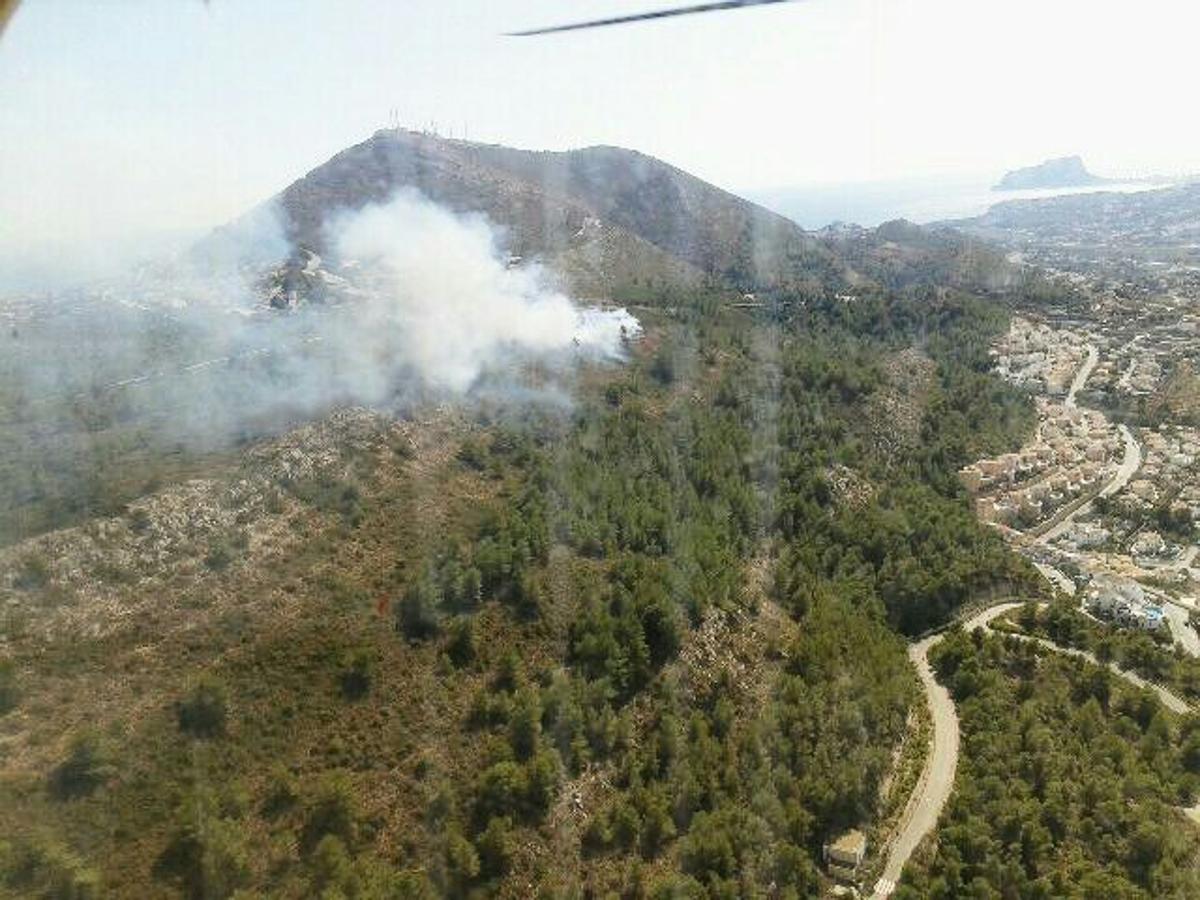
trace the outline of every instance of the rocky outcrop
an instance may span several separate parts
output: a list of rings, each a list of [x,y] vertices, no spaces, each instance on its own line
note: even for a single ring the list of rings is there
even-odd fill
[[[1039,164],[1007,172],[992,189],[1001,191],[1058,188],[1083,187],[1107,183],[1107,180],[1096,176],[1088,172],[1081,157],[1077,155],[1047,160]]]

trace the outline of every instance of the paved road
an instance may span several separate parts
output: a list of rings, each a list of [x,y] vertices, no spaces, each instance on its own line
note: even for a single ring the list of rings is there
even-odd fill
[[[988,608],[978,613],[963,623],[964,630],[970,632],[980,628],[989,628],[992,621],[1008,612],[1020,608],[1024,604],[1020,601],[1008,601]]]
[[[928,661],[928,651],[943,638],[940,634],[911,645],[909,655],[917,671],[931,709],[934,733],[932,751],[927,758],[918,783],[905,809],[896,835],[890,846],[886,864],[872,896],[877,899],[889,896],[900,878],[902,869],[922,839],[934,828],[952,789],[959,751],[959,729],[956,711],[947,689],[936,681]]]
[[[1185,652],[1193,656],[1200,656],[1200,634],[1188,624],[1189,609],[1167,598],[1163,605],[1164,615],[1168,619],[1173,637],[1183,648]]]
[[[1114,477],[1100,492],[1100,497],[1109,497],[1123,489],[1140,467],[1142,462],[1141,449],[1129,428],[1121,423],[1118,427],[1125,444],[1124,458]]]
[[[895,837],[890,845],[884,869],[872,893],[873,900],[882,900],[893,892],[905,865],[920,842],[936,825],[941,812],[951,793],[958,760],[960,735],[957,714],[947,689],[934,678],[928,659],[929,650],[943,639],[940,634],[925,639],[910,646],[909,655],[917,671],[932,713],[933,731],[933,747],[903,814]],[[986,625],[998,615],[1022,605],[1018,602],[1006,602],[987,609],[966,621],[964,626],[969,630]]]
[[[935,680],[928,659],[929,650],[942,639],[942,635],[935,635],[910,646],[909,655],[916,668],[932,712],[934,730],[933,747],[903,814],[896,836],[890,846],[884,869],[873,890],[872,900],[882,900],[892,893],[900,879],[903,868],[920,842],[936,825],[941,812],[951,793],[958,760],[960,736],[957,714],[947,689]],[[1113,672],[1136,686],[1152,689],[1167,708],[1177,713],[1187,713],[1191,707],[1184,701],[1164,688],[1147,682],[1135,673],[1113,667]],[[994,619],[1022,606],[1022,601],[1007,601],[988,608],[967,619],[962,625],[966,631],[989,627]],[[1013,634],[1018,639],[1033,642],[1060,653],[1085,659],[1097,665],[1102,665],[1093,655],[1085,651],[1062,647],[1048,640]],[[1200,824],[1200,806],[1183,811]]]
[[[1192,600],[1182,600],[1159,589],[1146,587],[1146,592],[1163,606],[1164,613],[1169,622],[1173,636],[1186,652],[1193,656],[1200,657],[1200,634],[1188,623],[1189,615],[1196,608]],[[1191,566],[1200,550],[1200,546],[1192,545],[1169,564],[1159,567],[1155,571],[1178,571]]]
[[[1120,377],[1118,381],[1118,387],[1122,390],[1128,390],[1130,381],[1136,367],[1136,359],[1131,358],[1129,366],[1126,370]],[[1124,346],[1123,350],[1128,351],[1132,351],[1137,344],[1148,336],[1145,332],[1137,335]]]
[[[1114,664],[1110,670],[1137,687],[1150,689],[1157,694],[1164,706],[1176,713],[1182,714],[1190,711],[1190,705],[1166,689],[1147,681],[1132,671],[1117,668]],[[1046,639],[1020,635],[1011,635],[1020,640],[1035,643],[1059,653],[1084,659],[1096,665],[1103,665],[1094,655],[1089,652],[1073,648],[1066,648]]]
[[[1099,492],[1098,496],[1105,497],[1113,495],[1124,487],[1141,466],[1141,449],[1132,433],[1125,425],[1121,424],[1117,427],[1124,441],[1124,454],[1123,459],[1113,477]],[[1089,343],[1087,357],[1076,374],[1065,401],[1065,406],[1072,407],[1076,406],[1075,395],[1084,385],[1097,364],[1099,356],[1097,348]],[[1060,521],[1037,538],[1039,542],[1048,543],[1063,533],[1076,518],[1091,508],[1093,502],[1089,501],[1073,510]]]
[[[884,870],[872,893],[872,900],[883,900],[895,890],[904,866],[923,838],[934,828],[952,789],[957,766],[960,736],[957,715],[947,690],[934,679],[927,654],[942,638],[936,635],[911,646],[909,654],[917,670],[933,715],[933,750],[927,759],[919,781],[902,816],[898,832],[890,847]],[[1121,424],[1119,429],[1125,444],[1124,458],[1113,477],[1100,492],[1099,496],[1110,496],[1123,488],[1141,466],[1141,450],[1131,431]],[[1167,708],[1179,713],[1189,712],[1189,705],[1166,689],[1147,682],[1135,673],[1113,667],[1112,671],[1136,686],[1152,689]],[[994,619],[1022,606],[1022,602],[1008,601],[985,609],[962,623],[966,631],[989,627]],[[1087,359],[1074,379],[1065,404],[1075,406],[1075,394],[1086,382],[1098,360],[1096,348],[1089,344]],[[1091,653],[1071,648],[1065,648],[1045,639],[1015,635],[1019,639],[1034,642],[1054,651],[1085,659],[1097,665],[1103,665]],[[1034,563],[1040,572],[1051,581],[1071,593],[1075,592],[1075,584],[1059,570],[1046,564]],[[1037,540],[1047,542],[1065,529],[1075,517],[1092,505],[1089,501]],[[1182,811],[1200,825],[1200,805]]]
[[[1123,459],[1117,470],[1109,481],[1097,494],[1101,497],[1110,497],[1125,487],[1141,466],[1142,458],[1140,445],[1128,427],[1122,424],[1117,427],[1124,442],[1124,452]],[[1072,511],[1059,522],[1036,539],[1042,543],[1048,543],[1063,533],[1073,521],[1092,507],[1092,501],[1087,501]]]
[[[1038,562],[1034,562],[1035,568],[1049,581],[1069,595],[1074,595],[1077,589],[1075,583],[1064,573],[1059,569],[1047,563]]]
[[[932,712],[934,729],[933,746],[918,783],[901,818],[896,836],[890,846],[884,870],[872,893],[873,900],[881,900],[893,893],[905,865],[918,844],[934,828],[952,789],[957,765],[960,736],[957,715],[947,690],[934,679],[928,660],[928,652],[942,638],[938,634],[911,646],[910,655],[922,683]],[[1099,492],[1099,496],[1111,496],[1123,488],[1141,466],[1141,449],[1131,431],[1123,424],[1118,427],[1124,442],[1124,457],[1113,477]],[[1136,685],[1154,690],[1166,706],[1176,712],[1186,712],[1190,707],[1176,696],[1130,672],[1113,669],[1122,677]],[[1004,602],[986,609],[966,621],[963,626],[969,631],[988,626],[995,618],[1021,606],[1021,602]],[[1075,395],[1084,385],[1098,361],[1098,350],[1089,344],[1087,358],[1074,379],[1066,400],[1066,406],[1075,406]],[[1075,518],[1092,506],[1089,500],[1036,540],[1045,543],[1062,533]],[[1070,593],[1074,593],[1074,583],[1053,566],[1037,564],[1043,575]],[[1049,641],[1031,637],[1021,637],[1060,652],[1101,664],[1088,652],[1061,647]]]
[[[1089,344],[1087,348],[1087,358],[1076,375],[1071,385],[1065,401],[1065,406],[1071,408],[1076,406],[1075,395],[1085,384],[1098,362],[1098,350],[1095,345]]]
[[[1174,570],[1179,570],[1191,566],[1200,549],[1200,545],[1192,545],[1185,550],[1177,559],[1171,562],[1167,568]]]

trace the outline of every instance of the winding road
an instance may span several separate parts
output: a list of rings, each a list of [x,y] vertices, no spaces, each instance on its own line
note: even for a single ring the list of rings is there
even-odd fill
[[[1142,460],[1141,448],[1133,434],[1125,424],[1119,424],[1118,429],[1124,443],[1124,451],[1123,458],[1112,478],[1098,492],[1097,497],[1110,497],[1124,488],[1141,466]],[[1073,510],[1060,521],[1040,535],[1036,540],[1041,543],[1048,543],[1060,535],[1081,515],[1092,508],[1094,500],[1088,500]]]
[[[947,689],[935,680],[927,655],[942,638],[941,633],[912,644],[908,652],[923,686],[931,712],[934,730],[932,748],[888,849],[884,868],[870,896],[875,900],[882,900],[893,894],[904,867],[919,844],[934,828],[951,793],[957,767],[960,738],[957,712]],[[1124,488],[1142,465],[1142,450],[1131,430],[1123,424],[1117,426],[1124,444],[1123,461],[1095,497],[1110,497]],[[1111,671],[1135,686],[1153,691],[1165,707],[1176,713],[1188,713],[1190,705],[1173,693],[1131,671],[1113,667]],[[1022,601],[1003,601],[976,613],[962,623],[967,632],[990,627],[995,619],[1022,606]],[[1088,344],[1086,358],[1076,374],[1063,404],[1070,409],[1076,406],[1076,398],[1098,363],[1099,353],[1095,345]],[[1185,626],[1186,611],[1169,604],[1167,614],[1176,633],[1190,637],[1182,642],[1187,651],[1200,657],[1200,636]],[[1094,500],[1088,500],[1069,512],[1062,520],[1033,540],[1045,545],[1064,532],[1075,519],[1092,507]],[[1044,638],[1013,634],[1016,639],[1035,643],[1055,652],[1087,660],[1094,665],[1104,665],[1091,653],[1073,648],[1062,647]],[[1034,565],[1050,582],[1070,594],[1075,594],[1075,583],[1056,567],[1040,561]],[[1200,825],[1200,805],[1181,811]],[[1183,564],[1190,564],[1195,555],[1193,551]]]
[[[1134,672],[1110,664],[1110,670],[1136,687],[1148,689],[1155,692],[1164,705],[1173,712],[1181,714],[1188,712],[1191,708],[1187,702],[1165,688],[1146,680]],[[1006,632],[1006,635],[1022,641],[1033,643],[1062,654],[1083,659],[1097,666],[1104,666],[1102,662],[1090,652],[1061,646],[1047,639]],[[992,607],[967,621],[964,626],[969,631],[982,627],[989,628],[992,621],[1002,615],[1021,606],[1021,602],[1009,602]]]
[[[932,750],[927,758],[919,780],[901,818],[896,835],[889,846],[885,867],[871,894],[872,900],[883,900],[895,890],[904,866],[920,843],[933,829],[952,790],[958,759],[960,737],[957,713],[947,689],[934,678],[928,658],[929,651],[944,637],[939,633],[910,646],[909,653],[922,684],[931,710],[934,729]],[[1131,671],[1111,667],[1111,671],[1137,687],[1153,690],[1166,707],[1176,713],[1187,713],[1191,708],[1184,700],[1162,687],[1147,681]],[[962,623],[967,632],[989,627],[996,618],[1022,606],[1022,601],[1004,601],[977,613]],[[1017,639],[1038,644],[1059,653],[1084,659],[1096,665],[1103,665],[1096,657],[1086,651],[1062,647],[1048,640],[1025,635],[1010,635]],[[1182,811],[1200,824],[1200,806]]]
[[[934,728],[932,748],[888,849],[885,866],[871,896],[875,900],[884,900],[895,890],[903,868],[921,841],[933,830],[952,790],[958,759],[960,738],[957,712],[947,689],[935,680],[927,655],[942,638],[941,633],[912,644],[908,652],[927,696]],[[1110,479],[1095,496],[1111,497],[1125,487],[1142,465],[1142,450],[1131,430],[1123,424],[1117,426],[1124,444],[1123,459]],[[1178,696],[1132,672],[1112,666],[1111,671],[1135,686],[1153,691],[1166,708],[1181,714],[1190,711],[1190,705]],[[1200,636],[1186,625],[1187,610],[1168,602],[1165,608],[1173,629],[1186,651],[1200,657]],[[1063,404],[1070,409],[1076,406],[1076,395],[1084,386],[1100,359],[1096,345],[1088,344],[1086,358],[1074,378]],[[989,628],[995,619],[1024,605],[1019,601],[1007,601],[993,605],[963,621],[963,628],[969,632],[979,628]],[[1029,635],[1012,634],[1013,638],[1038,644],[1057,653],[1082,658],[1096,665],[1104,665],[1090,652],[1060,646],[1051,641]],[[1033,540],[1045,545],[1064,532],[1078,516],[1090,509],[1095,501],[1089,500],[1073,510],[1051,528]],[[1056,567],[1040,561],[1034,564],[1044,577],[1071,595],[1075,593],[1075,583]],[[1181,812],[1200,825],[1200,805]],[[1192,548],[1180,565],[1190,565],[1198,550]]]
[[[1142,453],[1141,448],[1131,430],[1125,424],[1119,424],[1118,429],[1124,444],[1123,458],[1113,476],[1098,492],[1097,497],[1111,497],[1124,488],[1140,468],[1142,463]],[[1067,408],[1076,406],[1075,395],[1084,386],[1098,362],[1099,354],[1095,345],[1089,344],[1087,348],[1087,357],[1076,374],[1065,401]],[[1060,521],[1033,539],[1038,543],[1047,544],[1065,532],[1078,517],[1091,509],[1094,501],[1088,500],[1072,510]],[[1071,594],[1075,593],[1075,583],[1056,567],[1044,562],[1035,562],[1035,568],[1053,584]]]
[[[1085,384],[1098,362],[1099,356],[1097,347],[1092,344],[1087,344],[1087,357],[1072,382],[1064,404],[1068,408],[1076,407],[1075,395]]]
[[[1200,634],[1188,624],[1188,616],[1192,607],[1163,592],[1152,592],[1163,606],[1173,635],[1187,653],[1200,658]],[[1123,458],[1113,476],[1098,493],[1096,497],[1111,497],[1121,491],[1142,466],[1142,450],[1131,430],[1122,423],[1118,428],[1124,444]],[[1074,379],[1065,402],[1068,407],[1075,407],[1075,395],[1084,386],[1098,362],[1098,351],[1094,345],[1088,345],[1088,355]],[[1060,535],[1080,516],[1092,507],[1094,501],[1087,501],[1067,514],[1062,520],[1034,539],[1038,543],[1047,544]],[[1035,560],[1034,567],[1050,582],[1070,595],[1077,593],[1074,582],[1059,569],[1047,562]],[[1200,548],[1194,544],[1176,560],[1162,568],[1175,571],[1192,565]],[[1143,335],[1130,342],[1131,348]]]

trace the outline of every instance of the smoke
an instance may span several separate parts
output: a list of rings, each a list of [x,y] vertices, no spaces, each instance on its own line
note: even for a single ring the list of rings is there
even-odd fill
[[[337,219],[329,228],[330,243],[347,271],[366,273],[366,295],[357,312],[365,345],[401,360],[431,386],[459,393],[469,391],[486,371],[524,357],[557,357],[569,351],[610,359],[622,357],[624,336],[633,337],[641,327],[625,310],[580,309],[565,296],[545,287],[541,271],[535,266],[513,266],[500,256],[494,232],[480,216],[459,217],[411,192],[402,192],[387,204],[371,206]]]
[[[580,360],[619,362],[641,325],[623,309],[583,308],[547,285],[547,276],[534,264],[515,265],[501,249],[497,233],[481,217],[456,215],[413,193],[402,193],[386,203],[343,214],[326,223],[324,259],[287,244],[277,208],[266,204],[166,264],[132,266],[121,277],[67,294],[27,295],[0,306],[5,352],[0,352],[0,424],[16,423],[14,434],[36,433],[53,419],[55,432],[102,434],[132,428],[162,441],[211,446],[277,428],[348,403],[404,409],[426,402],[562,402],[572,373]],[[273,288],[277,304],[294,292],[301,302],[284,310],[267,304]],[[534,363],[538,379],[525,377]]]

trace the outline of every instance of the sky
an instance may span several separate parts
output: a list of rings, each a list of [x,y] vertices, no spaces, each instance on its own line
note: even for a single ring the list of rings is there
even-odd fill
[[[536,38],[504,38],[508,30],[674,5],[669,0],[177,0],[24,0],[0,41],[0,269],[90,254],[98,257],[215,227],[267,198],[345,147],[388,125],[394,109],[405,126],[528,148],[563,149],[602,143],[638,148],[732,190],[1003,171],[1053,156],[1080,153],[1095,172],[1111,175],[1200,172],[1200,122],[1194,114],[1195,35],[1200,33],[1200,6],[1169,0],[1109,3],[1098,0],[815,0]]]

